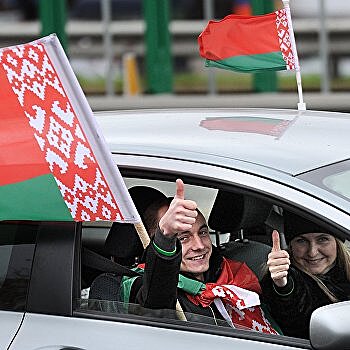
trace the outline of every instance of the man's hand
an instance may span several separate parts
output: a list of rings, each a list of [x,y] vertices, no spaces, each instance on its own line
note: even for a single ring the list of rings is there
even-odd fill
[[[275,229],[272,233],[272,239],[273,245],[271,253],[268,256],[267,266],[268,266],[272,279],[276,286],[280,287],[284,287],[287,283],[288,270],[290,265],[290,261],[288,252],[284,250],[281,250],[280,245],[280,241],[279,234]]]
[[[185,192],[183,180],[177,178],[176,183],[176,193],[167,211],[161,219],[159,223],[159,226],[164,235],[170,237],[176,236],[178,233],[188,231],[192,228],[192,226],[195,222],[197,215],[198,214],[196,210],[197,206],[196,202],[189,200],[185,200],[184,192]]]

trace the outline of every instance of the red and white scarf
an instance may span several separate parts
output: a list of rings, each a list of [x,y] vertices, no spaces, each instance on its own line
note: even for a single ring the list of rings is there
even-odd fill
[[[214,302],[218,310],[226,321],[234,328],[243,328],[271,334],[278,334],[267,319],[263,311],[260,306],[259,294],[261,294],[261,288],[258,280],[254,273],[249,269],[245,263],[237,262],[230,260],[224,259],[222,265],[222,272],[216,283],[206,283],[206,289],[195,295],[187,294],[188,299],[196,305],[207,307]]]

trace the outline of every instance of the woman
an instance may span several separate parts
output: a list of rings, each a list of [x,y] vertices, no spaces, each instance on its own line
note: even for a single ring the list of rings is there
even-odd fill
[[[262,282],[262,286],[265,302],[269,304],[271,314],[282,329],[285,335],[303,338],[309,338],[309,323],[312,312],[319,307],[335,302],[350,300],[350,256],[344,242],[314,223],[290,213],[285,213],[285,231],[286,239],[289,244],[289,252],[280,248],[278,231],[272,233],[273,247],[267,262],[268,271]]]

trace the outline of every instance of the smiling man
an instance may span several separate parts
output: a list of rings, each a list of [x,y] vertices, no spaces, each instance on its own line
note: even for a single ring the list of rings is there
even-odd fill
[[[251,270],[243,263],[234,261],[224,258],[212,244],[207,223],[202,213],[198,210],[196,202],[185,199],[184,186],[182,180],[178,179],[176,183],[176,193],[173,199],[163,200],[150,207],[145,219],[146,226],[152,239],[145,253],[145,264],[141,266],[142,276],[131,279],[124,277],[121,293],[125,302],[137,303],[146,308],[153,309],[175,309],[177,299],[182,308],[190,319],[208,323],[217,324],[273,334],[278,334],[269,317],[261,308],[259,296],[261,289],[257,278]],[[153,224],[156,218],[157,225]]]
[[[192,229],[178,234],[177,237],[181,244],[182,248],[182,259],[180,267],[181,272],[186,273],[190,273],[199,280],[204,281],[204,273],[209,270],[209,261],[212,254],[212,245],[209,233],[209,229],[203,216],[199,211],[195,222],[192,226]]]

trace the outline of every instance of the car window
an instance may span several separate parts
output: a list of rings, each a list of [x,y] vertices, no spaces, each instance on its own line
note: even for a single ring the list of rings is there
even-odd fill
[[[208,219],[217,191],[216,189],[202,186],[198,186],[189,184],[186,184],[186,198],[189,199],[196,200],[198,206],[202,212],[206,219]],[[170,197],[174,196],[175,186],[174,181],[161,181],[146,179],[128,178],[124,178],[126,184],[128,188],[141,185],[145,186],[149,186],[157,189],[162,192],[167,196]]]
[[[262,273],[261,266],[266,260],[267,252],[271,248],[264,243],[259,242],[251,246],[243,236],[243,231],[239,227],[240,218],[235,221],[232,225],[238,226],[231,230],[231,223],[225,228],[225,221],[223,221],[221,204],[213,209],[219,190],[215,187],[200,185],[186,181],[186,198],[196,200],[199,208],[203,212],[211,231],[213,244],[231,244],[227,249],[227,257],[234,257],[241,261],[248,259],[254,264],[253,268]],[[174,310],[149,310],[133,304],[116,302],[119,297],[117,294],[119,282],[114,273],[104,271],[94,270],[91,265],[87,266],[82,265],[81,297],[77,304],[78,310],[83,312],[94,311],[117,316],[123,315],[148,317],[178,321],[178,316]],[[106,256],[103,247],[112,223],[84,223],[82,233],[82,246],[102,254],[107,260],[111,256]],[[169,197],[174,196],[175,185],[174,181],[165,181],[135,178],[124,178],[128,188],[135,186],[148,186],[159,190]],[[193,314],[186,312],[186,319],[192,323],[227,327],[227,322],[217,318],[214,313],[212,317]],[[256,238],[265,238],[266,230],[259,230],[259,225],[254,225],[249,233],[254,234]],[[241,216],[246,214],[242,212],[227,212],[225,220]],[[268,209],[264,212],[267,213],[272,204],[268,204]],[[220,239],[216,241],[216,233]],[[242,202],[242,196],[237,199]],[[233,211],[239,209],[231,207]],[[210,218],[214,214],[217,218]],[[240,233],[242,241],[238,239]],[[257,207],[261,204],[258,200]],[[253,257],[252,253],[253,249],[255,253]],[[212,222],[213,227],[209,226]],[[243,206],[244,202],[239,204]],[[231,239],[231,243],[227,242]]]
[[[104,221],[105,222],[84,222],[83,224],[84,238],[85,246],[94,250],[95,251],[103,254],[103,245],[106,238],[111,227],[112,223]],[[196,200],[198,206],[207,220],[211,211],[217,192],[217,189],[203,186],[199,186],[188,184],[186,184],[186,198]],[[125,183],[129,189],[135,186],[148,186],[158,190],[170,197],[174,195],[175,185],[173,181],[163,181],[147,179],[133,178],[124,178]],[[227,242],[229,238],[229,234],[222,233],[220,237],[220,242],[222,243]],[[211,233],[211,238],[214,245],[217,244],[216,239],[213,233]]]
[[[327,176],[324,178],[323,183],[326,187],[350,199],[350,190],[348,185],[350,180],[350,170],[347,170],[342,172],[335,174]]]
[[[350,180],[350,161],[349,160],[341,162],[317,169],[316,170],[299,175],[298,177],[319,187],[325,189],[330,192],[347,200],[350,201],[350,190],[348,185]]]
[[[186,184],[186,198],[196,201],[199,208],[203,214],[206,220],[208,220],[215,198],[217,193],[217,189],[208,187],[188,184]],[[175,185],[174,181],[161,181],[148,179],[128,178],[124,178],[126,184],[128,188],[132,188],[134,186],[149,186],[158,190],[165,194],[166,196],[171,197],[174,195]],[[222,233],[221,236],[220,242],[225,242],[229,240],[229,235]],[[217,245],[215,237],[213,233],[211,233],[211,238],[214,245]]]
[[[225,257],[238,262],[244,262],[258,278],[261,284],[267,271],[266,267],[267,257],[271,250],[271,236],[273,229],[282,230],[284,225],[281,219],[284,209],[292,207],[286,198],[285,202],[277,201],[273,196],[252,192],[244,188],[217,183],[206,183],[202,181],[198,181],[196,186],[196,179],[187,178],[185,182],[186,198],[196,200],[200,209],[204,211],[211,232],[214,245],[219,246],[221,252]],[[120,320],[120,317],[128,319],[135,317],[139,319],[163,322],[170,324],[181,322],[181,317],[173,310],[151,310],[142,308],[138,305],[122,302],[117,292],[121,281],[114,277],[120,272],[103,271],[99,270],[93,271],[89,270],[82,280],[90,282],[82,284],[83,288],[81,296],[77,303],[77,311],[85,313],[92,312],[102,318],[107,317],[115,317]],[[111,223],[100,223],[96,224],[86,223],[83,226],[82,245],[103,254],[103,245],[110,228]],[[211,317],[185,312],[187,322],[182,325],[186,327],[196,326],[205,327],[209,325],[232,332],[226,322],[215,315]],[[150,186],[161,191],[167,196],[173,196],[175,188],[174,181],[166,181],[136,178],[124,178],[128,188],[135,186]],[[264,313],[270,313],[268,305],[264,304]],[[105,280],[101,285],[96,282],[98,278]],[[111,257],[104,255],[107,260]]]
[[[28,222],[0,222],[0,229],[1,233],[0,238],[0,310],[7,310],[23,311],[25,308],[25,304],[29,282],[35,246],[37,230],[37,224]]]

